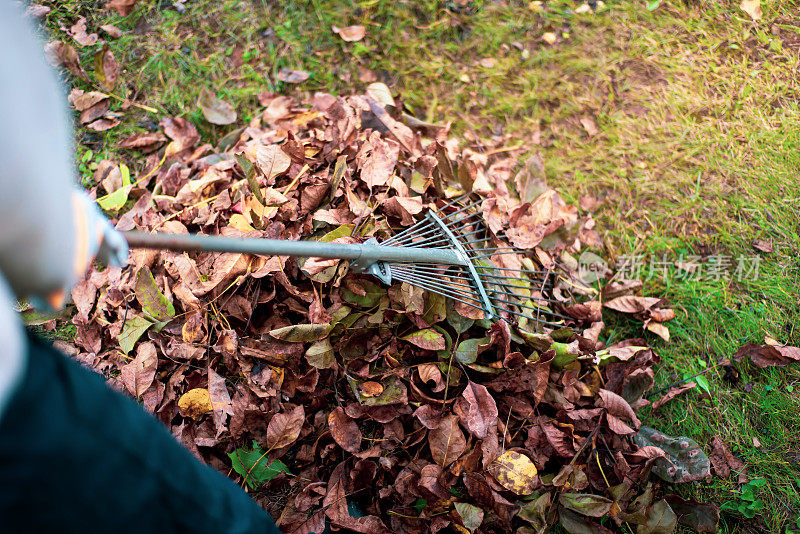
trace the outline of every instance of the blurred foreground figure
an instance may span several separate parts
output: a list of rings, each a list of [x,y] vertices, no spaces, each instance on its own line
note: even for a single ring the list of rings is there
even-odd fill
[[[41,45],[13,2],[0,1],[0,246],[0,532],[113,532],[273,533],[278,531],[270,517],[232,481],[196,459],[157,421],[127,397],[108,388],[102,378],[65,357],[48,344],[25,332],[13,309],[16,298],[38,298],[60,307],[67,292],[94,259],[119,267],[127,260],[127,247],[121,235],[115,231],[90,199],[73,185],[71,130],[56,79],[44,62]]]

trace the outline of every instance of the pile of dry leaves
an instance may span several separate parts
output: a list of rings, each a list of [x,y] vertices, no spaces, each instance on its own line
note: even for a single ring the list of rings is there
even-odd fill
[[[262,94],[262,116],[222,139],[216,148],[202,143],[196,127],[180,117],[164,118],[159,132],[136,134],[121,143],[143,153],[144,169],[133,179],[127,167],[106,160],[98,169],[96,196],[120,229],[345,242],[387,238],[463,187],[486,196],[486,217],[507,226],[537,264],[559,264],[583,302],[565,301],[558,311],[574,319],[558,330],[529,334],[500,321],[493,324],[441,297],[404,284],[386,287],[365,276],[349,273],[347,261],[133,250],[127,269],[94,269],[73,291],[77,335],[71,352],[137,399],[201,459],[248,485],[286,532],[321,532],[325,525],[361,532],[435,532],[451,527],[460,532],[544,532],[558,520],[569,532],[606,532],[625,524],[638,526],[638,532],[671,532],[680,518],[716,525],[715,510],[663,495],[660,481],[685,482],[709,477],[709,459],[691,439],[670,437],[642,425],[636,413],[654,382],[653,366],[660,360],[641,338],[606,347],[598,338],[603,328],[601,302],[657,325],[673,316],[660,301],[630,295],[636,284],[615,281],[598,293],[578,281],[574,258],[585,244],[599,241],[591,220],[523,173],[513,174],[519,163],[504,151],[459,150],[445,129],[413,121],[397,112],[386,87],[375,83],[365,95],[340,98],[318,93],[301,104],[286,96]],[[72,101],[86,112],[85,102],[86,94],[73,93]]]

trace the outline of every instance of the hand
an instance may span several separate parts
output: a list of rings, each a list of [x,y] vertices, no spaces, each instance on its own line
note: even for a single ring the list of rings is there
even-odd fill
[[[78,221],[78,251],[79,257],[75,258],[80,276],[94,258],[108,266],[121,267],[127,264],[129,248],[126,241],[122,234],[113,227],[95,202],[83,190],[75,190],[74,195],[74,205],[76,212],[76,221]]]

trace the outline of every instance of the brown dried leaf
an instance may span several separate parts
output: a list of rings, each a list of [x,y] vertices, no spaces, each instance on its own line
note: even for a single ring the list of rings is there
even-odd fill
[[[197,104],[206,119],[213,124],[222,125],[230,124],[236,121],[237,117],[237,113],[232,105],[217,98],[215,94],[207,88],[203,87],[201,89]]]
[[[466,440],[458,424],[458,417],[453,415],[449,415],[442,418],[441,422],[437,428],[429,432],[429,444],[432,457],[436,463],[443,467],[447,467],[461,456],[466,451]]]
[[[189,148],[193,146],[200,140],[200,136],[195,126],[184,118],[176,117],[168,117],[162,119],[159,124],[166,135],[168,137],[177,143],[177,151]]]
[[[604,306],[610,309],[624,313],[640,313],[648,310],[656,306],[661,303],[661,299],[650,297],[630,296],[621,296],[603,304]]]
[[[579,120],[584,129],[590,137],[593,137],[599,133],[599,130],[595,122],[592,118],[588,117],[584,117]]]
[[[688,382],[688,383],[678,386],[672,388],[664,395],[656,401],[652,403],[652,407],[654,411],[661,407],[667,402],[672,399],[684,392],[692,389],[696,387],[696,382]]]
[[[133,134],[124,139],[119,142],[118,147],[122,149],[140,149],[144,151],[148,151],[153,150],[162,144],[166,141],[166,137],[159,132],[143,133]]]
[[[135,6],[137,0],[110,0],[105,5],[106,9],[113,9],[121,16],[126,16],[130,14],[133,10]]]
[[[354,454],[359,452],[362,439],[362,435],[357,423],[345,413],[343,408],[337,407],[328,415],[328,423],[331,434],[337,444],[345,450]]]
[[[800,348],[789,346],[757,345],[758,344],[748,343],[739,348],[732,360],[739,362],[745,357],[749,357],[756,366],[763,369],[769,367],[778,366],[782,367],[788,364],[800,361]]]
[[[726,445],[718,436],[714,436],[711,445],[711,451],[709,458],[716,474],[723,479],[727,479],[730,475],[732,471],[737,473],[739,483],[743,484],[749,481],[747,474],[747,467],[744,462],[737,458],[731,453]]]
[[[462,410],[463,415],[462,418],[468,430],[477,438],[482,439],[486,438],[489,431],[493,429],[493,425],[497,422],[498,412],[495,400],[483,385],[470,381],[461,396],[457,401],[460,406],[466,406]]]
[[[150,387],[154,380],[157,368],[157,353],[155,345],[151,342],[139,343],[136,352],[136,357],[129,363],[123,366],[120,370],[120,379],[130,393],[137,398],[141,396]]]
[[[231,398],[228,392],[225,379],[210,368],[208,370],[208,387],[209,397],[213,410],[213,418],[216,429],[216,437],[218,438],[227,428],[227,420],[229,415],[233,417],[234,413],[232,407]]]
[[[276,78],[280,81],[294,84],[301,83],[305,81],[310,77],[309,73],[303,70],[282,69],[276,74]]]
[[[291,444],[298,438],[305,420],[305,413],[303,405],[299,405],[289,412],[279,413],[272,417],[268,425],[266,435],[266,444],[270,450],[276,450]]]
[[[70,33],[78,44],[82,46],[91,46],[97,43],[98,39],[97,33],[87,34],[87,25],[85,17],[80,17],[74,25],[70,27]]]
[[[268,178],[277,176],[287,171],[291,165],[291,158],[277,146],[273,145],[266,146],[260,145],[250,145],[244,151],[245,157],[257,167],[261,173]]]
[[[99,27],[108,34],[112,38],[120,38],[123,34],[122,30],[115,26],[110,24],[106,24]]]
[[[603,389],[598,390],[599,397],[596,401],[597,406],[605,408],[610,415],[619,418],[626,419],[634,424],[637,429],[641,424],[630,405],[625,399],[613,392]]]
[[[61,41],[51,41],[45,45],[44,49],[49,62],[54,66],[59,67],[63,67],[76,76],[83,79],[88,79],[88,76],[81,66],[79,57],[74,48],[70,45]]]
[[[332,31],[341,37],[345,42],[354,42],[359,41],[365,37],[366,29],[363,25],[357,25],[340,28],[334,25],[332,27]]]

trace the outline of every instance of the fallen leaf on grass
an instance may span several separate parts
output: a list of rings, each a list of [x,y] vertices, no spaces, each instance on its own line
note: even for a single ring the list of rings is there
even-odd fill
[[[757,21],[762,19],[761,0],[742,0],[740,7],[743,11],[749,15],[753,20]]]
[[[351,42],[359,41],[365,37],[366,29],[363,25],[354,25],[341,28],[332,25],[332,31],[341,37],[344,41]]]
[[[38,4],[31,4],[25,9],[25,14],[37,18],[41,18],[45,16],[51,12],[51,8],[49,7]]]
[[[710,476],[710,460],[695,441],[684,436],[676,437],[669,436],[650,427],[642,426],[638,432],[631,437],[635,444],[643,448],[648,447],[659,449],[666,455],[655,460],[653,466],[653,472],[663,480],[674,483],[690,482],[700,480]]]
[[[94,57],[94,63],[95,75],[101,86],[108,91],[112,91],[117,83],[120,68],[113,53],[106,44],[102,50],[96,53]]]
[[[668,342],[670,338],[669,328],[659,322],[649,319],[646,320],[644,325],[645,329],[649,331],[654,333],[660,337],[665,341]]]
[[[105,5],[106,9],[113,9],[121,16],[126,16],[130,14],[133,10],[135,6],[137,0],[109,0]]]
[[[115,26],[110,24],[106,24],[99,27],[104,31],[111,37],[116,39],[122,36],[123,34],[122,30]]]
[[[743,484],[749,481],[747,474],[747,467],[742,460],[738,459],[731,453],[726,445],[718,436],[714,436],[711,445],[711,452],[709,456],[712,465],[716,474],[721,478],[726,479],[730,476],[731,472],[735,472],[739,483]]]
[[[545,32],[542,36],[542,40],[549,45],[553,45],[556,42],[557,38],[556,34],[551,32]]]
[[[682,393],[690,390],[696,387],[696,382],[688,382],[688,383],[678,386],[672,388],[664,395],[656,401],[652,403],[652,407],[654,411],[661,407],[667,402],[672,399],[676,397]]]
[[[757,345],[759,344],[748,343],[739,348],[733,358],[733,360],[738,362],[747,357],[759,368],[764,368],[777,366],[782,367],[790,363],[794,363],[800,361],[800,348],[791,346]]]
[[[589,136],[589,137],[593,137],[599,133],[599,130],[594,120],[588,117],[584,117],[579,120],[581,124]]]
[[[310,77],[309,73],[303,70],[282,69],[276,74],[276,78],[280,81],[294,84],[301,83],[305,81]]]
[[[70,45],[61,41],[52,41],[45,45],[44,49],[49,62],[54,66],[59,67],[63,67],[76,76],[83,79],[88,79],[88,76],[81,66],[79,57],[74,48]]]
[[[758,251],[768,254],[774,252],[774,247],[771,242],[763,240],[755,240],[753,243],[753,247]]]
[[[118,147],[122,149],[139,149],[146,152],[153,150],[162,144],[167,140],[165,136],[159,132],[148,132],[146,133],[142,133],[132,134],[119,142]]]
[[[640,313],[655,307],[656,306],[661,303],[662,299],[650,297],[630,296],[621,296],[604,303],[604,306],[610,309],[624,313]]]
[[[215,93],[204,87],[200,91],[200,95],[198,99],[197,104],[204,116],[211,124],[224,125],[232,123],[237,120],[237,113],[232,105],[216,97]]]
[[[82,46],[91,46],[97,43],[98,39],[97,33],[87,34],[87,25],[85,17],[80,17],[74,25],[70,27],[70,33],[78,44]]]

